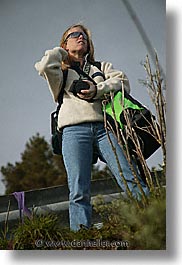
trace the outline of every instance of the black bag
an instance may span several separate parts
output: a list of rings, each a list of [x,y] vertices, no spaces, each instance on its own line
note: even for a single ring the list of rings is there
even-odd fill
[[[51,144],[53,153],[57,155],[61,155],[62,153],[62,131],[59,131],[58,128],[58,115],[57,111],[51,113]]]
[[[117,93],[116,91],[111,104],[111,100],[106,101],[105,107],[107,120],[108,120],[112,127],[116,130],[114,120],[114,115],[116,118],[117,123],[118,121],[119,128],[123,130],[125,136],[125,126],[127,126],[126,115],[128,119],[130,124],[130,125],[135,132],[139,141],[142,152],[145,159],[148,159],[160,146],[160,144],[156,138],[156,128],[160,126],[155,122],[156,127],[154,125],[155,117],[149,110],[125,91],[124,92],[124,98],[122,92],[120,89]],[[132,154],[136,155],[135,144],[129,136],[127,140],[130,152]],[[114,107],[114,113],[112,112]],[[124,111],[127,111],[125,115]]]

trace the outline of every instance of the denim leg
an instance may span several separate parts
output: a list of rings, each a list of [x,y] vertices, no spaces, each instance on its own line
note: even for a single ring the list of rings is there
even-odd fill
[[[126,192],[126,188],[122,180],[119,170],[115,155],[109,142],[108,139],[105,129],[101,127],[101,130],[98,131],[98,136],[99,134],[97,145],[98,143],[98,148],[101,155],[110,169],[112,173],[115,177],[120,187]],[[129,164],[124,154],[122,149],[119,145],[115,136],[110,132],[109,134],[111,138],[111,140],[116,151],[121,168],[126,181],[129,188],[134,198],[140,198],[140,191],[135,180]],[[147,186],[146,185],[142,180],[138,174],[138,178],[142,187],[142,188],[146,195],[148,195],[149,191]],[[135,166],[135,171],[138,173],[137,168],[133,162],[134,168]]]
[[[80,224],[90,228],[91,222],[91,218],[92,210],[90,202],[91,197],[90,192],[91,170],[92,165],[93,143],[91,132],[89,124],[81,124],[73,126],[63,128],[62,146],[63,156],[64,162],[68,177],[68,184],[70,193],[69,198],[70,203],[69,206],[70,226],[71,230],[76,231],[80,229]]]

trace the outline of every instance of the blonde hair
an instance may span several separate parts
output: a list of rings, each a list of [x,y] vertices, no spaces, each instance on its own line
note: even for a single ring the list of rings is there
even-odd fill
[[[60,41],[60,47],[63,47],[61,48],[66,49],[66,38],[70,29],[77,27],[80,27],[87,36],[88,38],[88,48],[87,50],[88,56],[87,58],[90,63],[91,63],[95,62],[94,55],[94,46],[91,38],[91,34],[90,30],[81,24],[75,24],[71,26],[64,32]],[[63,68],[67,68],[70,65],[71,61],[70,63],[70,58],[68,58],[68,60],[63,62],[62,65]]]

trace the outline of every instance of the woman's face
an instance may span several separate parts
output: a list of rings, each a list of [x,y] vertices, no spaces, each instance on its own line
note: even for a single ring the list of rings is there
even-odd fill
[[[66,39],[66,50],[71,54],[78,54],[79,56],[83,56],[87,53],[88,43],[87,36],[84,32],[80,27],[74,27],[69,30]]]

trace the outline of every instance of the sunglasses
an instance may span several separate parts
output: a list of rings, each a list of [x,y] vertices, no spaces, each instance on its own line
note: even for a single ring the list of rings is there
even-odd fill
[[[70,38],[79,38],[81,34],[85,40],[89,40],[88,39],[87,35],[83,32],[73,32],[69,34],[68,35],[65,40],[65,42]]]

